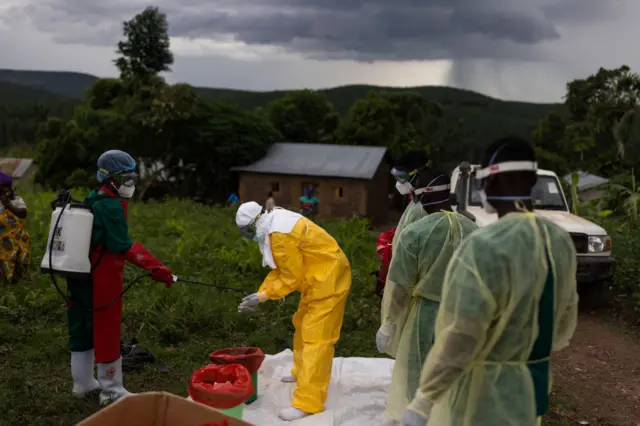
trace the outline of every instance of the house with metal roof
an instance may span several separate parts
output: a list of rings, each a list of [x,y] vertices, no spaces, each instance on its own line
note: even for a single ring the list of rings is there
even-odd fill
[[[27,176],[30,172],[34,171],[34,160],[30,158],[8,158],[0,158],[0,172],[1,172],[10,176],[14,179],[22,179]]]
[[[293,143],[275,143],[263,158],[252,164],[231,169],[239,173],[239,196],[242,201],[256,201],[262,204],[272,194],[278,206],[296,211],[300,209],[300,199],[308,188],[313,189],[313,194],[319,201],[317,209],[317,218],[351,217],[356,216],[370,219],[374,225],[387,223],[388,207],[387,193],[389,169],[384,159],[386,147]]]
[[[603,187],[610,181],[607,179],[587,172],[579,171],[577,172],[578,178],[578,183],[577,188],[581,201],[587,201],[600,197],[604,194]],[[572,181],[572,174],[568,174],[563,177],[563,179],[567,184],[571,185]]]

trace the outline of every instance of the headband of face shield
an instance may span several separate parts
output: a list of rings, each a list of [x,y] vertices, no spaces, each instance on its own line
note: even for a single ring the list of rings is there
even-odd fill
[[[450,193],[451,184],[431,185],[436,181],[442,177],[446,177],[446,175],[442,174],[433,179],[426,186],[421,188],[415,189],[414,194],[416,196],[423,194],[429,194],[441,192],[445,192]],[[445,199],[429,202],[422,202],[423,206],[442,204],[450,202],[450,198],[448,197]]]

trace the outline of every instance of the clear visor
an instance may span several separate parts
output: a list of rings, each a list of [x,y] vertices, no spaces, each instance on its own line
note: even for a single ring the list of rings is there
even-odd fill
[[[125,172],[117,175],[116,174],[116,178],[120,184],[120,185],[127,186],[134,186],[137,182],[139,177],[137,173],[133,172]]]
[[[395,179],[396,181],[402,183],[410,182],[415,176],[418,170],[415,170],[408,172],[402,169],[396,168],[395,167],[391,170],[391,174]]]

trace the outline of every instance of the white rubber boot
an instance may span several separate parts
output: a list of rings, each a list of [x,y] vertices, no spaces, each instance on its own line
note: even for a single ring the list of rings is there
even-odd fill
[[[82,352],[71,352],[71,358],[70,362],[71,366],[71,372],[74,383],[72,393],[76,397],[81,398],[86,396],[87,394],[100,388],[98,381],[94,378],[94,349]]]
[[[287,421],[293,421],[301,419],[311,415],[311,414],[300,410],[294,407],[289,407],[282,410],[278,413],[278,417],[282,420]]]
[[[123,385],[122,360],[120,357],[119,359],[110,363],[104,363],[98,364],[98,381],[102,390],[100,397],[100,405],[106,405],[121,398],[132,394],[126,390]]]
[[[297,382],[297,378],[295,376],[291,375],[287,375],[280,378],[281,382],[286,383],[293,383]]]

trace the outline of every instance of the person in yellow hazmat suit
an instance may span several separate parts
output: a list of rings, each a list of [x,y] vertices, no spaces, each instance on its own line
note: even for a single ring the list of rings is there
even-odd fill
[[[497,141],[488,149],[481,167],[474,172],[477,185],[471,199],[480,199],[487,213],[497,213],[499,220],[473,233],[465,239],[453,256],[445,275],[441,304],[436,321],[435,342],[424,365],[418,392],[404,414],[403,424],[410,426],[489,426],[506,425],[533,426],[541,423],[541,416],[547,411],[550,389],[550,357],[552,352],[567,347],[577,325],[578,296],[576,282],[576,251],[569,234],[553,222],[533,213],[531,193],[537,178],[537,165],[533,147],[521,138],[509,137]]]
[[[447,174],[437,170],[430,170],[425,175],[428,181],[427,185],[415,191],[416,197],[428,215],[407,226],[399,237],[397,247],[392,259],[383,298],[383,321],[376,337],[377,348],[382,353],[395,353],[395,362],[387,402],[385,415],[388,424],[395,424],[402,419],[405,409],[416,393],[423,364],[433,344],[436,315],[438,311],[445,271],[451,257],[461,241],[478,228],[474,222],[461,214],[452,212],[450,194],[450,178]]]
[[[263,265],[272,269],[257,292],[244,298],[237,311],[244,313],[255,311],[260,303],[270,300],[279,300],[295,291],[301,292],[299,308],[293,318],[295,333],[293,341],[293,368],[290,375],[282,378],[282,382],[297,382],[292,404],[278,413],[279,418],[286,421],[292,421],[323,411],[331,375],[335,344],[339,340],[347,298],[352,282],[350,262],[335,240],[323,229],[302,215],[280,208],[267,212],[256,202],[247,202],[239,207],[236,217],[236,223],[242,235],[258,242],[263,258]]]

